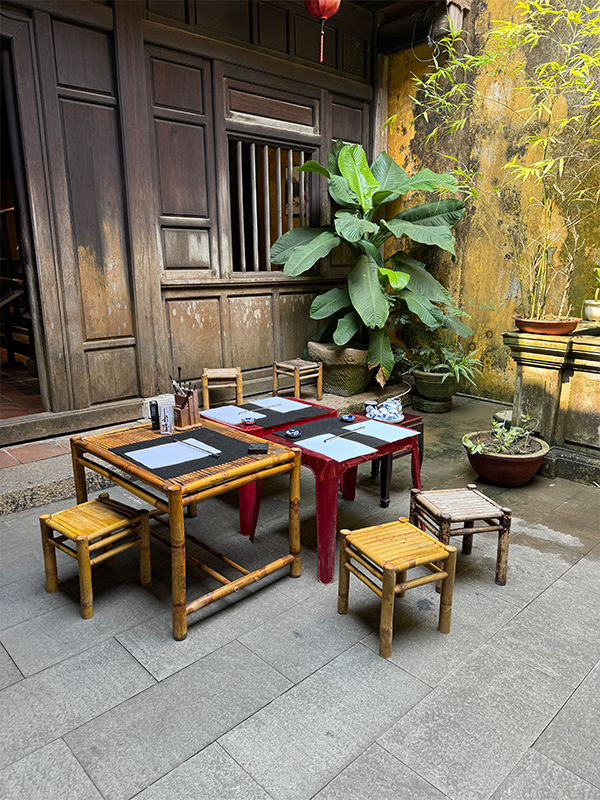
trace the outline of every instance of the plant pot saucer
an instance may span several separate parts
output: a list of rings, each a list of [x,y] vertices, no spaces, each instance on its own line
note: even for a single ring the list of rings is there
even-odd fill
[[[453,403],[451,398],[447,400],[433,400],[421,397],[421,396],[415,393],[412,397],[411,404],[412,408],[419,411],[429,413],[444,413],[450,411],[452,408]]]
[[[518,315],[513,315],[513,319],[518,330],[527,333],[547,335],[562,335],[570,333],[576,328],[581,319],[577,318],[536,319],[524,318]]]

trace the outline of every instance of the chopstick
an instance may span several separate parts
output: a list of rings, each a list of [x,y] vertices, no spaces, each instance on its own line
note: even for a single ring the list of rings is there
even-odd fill
[[[364,424],[363,426],[358,427],[340,434],[331,436],[325,439],[324,438],[324,442],[327,442],[333,439],[339,438],[350,435],[359,431],[365,428]]]

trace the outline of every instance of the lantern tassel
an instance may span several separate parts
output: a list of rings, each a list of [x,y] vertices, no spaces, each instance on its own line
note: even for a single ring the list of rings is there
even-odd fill
[[[320,63],[324,62],[323,61],[323,57],[324,37],[324,26],[326,19],[327,18],[321,18],[321,29],[320,52]]]

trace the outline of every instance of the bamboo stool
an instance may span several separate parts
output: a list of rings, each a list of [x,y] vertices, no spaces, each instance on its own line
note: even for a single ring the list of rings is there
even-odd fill
[[[313,362],[300,359],[293,360],[273,363],[273,384],[274,394],[278,395],[278,375],[290,376],[294,378],[294,397],[301,398],[301,380],[317,377],[317,400],[322,400],[323,365],[322,362]]]
[[[495,582],[499,585],[506,585],[511,521],[511,509],[499,505],[480,492],[475,484],[469,484],[466,489],[427,491],[411,490],[410,519],[413,524],[429,531],[444,544],[448,544],[451,536],[463,536],[462,553],[468,556],[472,551],[473,534],[498,531],[498,543]],[[477,519],[481,523],[475,527]],[[458,524],[462,527],[451,527]]]
[[[46,579],[46,592],[51,593],[58,591],[56,548],[77,560],[79,569],[81,613],[83,620],[93,617],[93,596],[91,567],[103,561],[111,563],[114,555],[134,547],[139,547],[140,583],[146,589],[152,584],[149,539],[149,511],[137,510],[111,499],[107,493],[101,493],[97,500],[89,501],[52,515],[41,515],[40,521]],[[76,548],[68,546],[67,541],[74,543]],[[55,530],[60,536],[54,537]],[[116,542],[123,542],[115,547]]]
[[[236,405],[243,405],[242,375],[239,367],[234,368],[204,369],[201,377],[203,398],[203,410],[208,410],[210,407],[209,390],[215,389],[236,388]]]
[[[392,653],[394,602],[396,596],[403,597],[408,589],[438,581],[442,583],[438,629],[442,633],[450,633],[452,601],[456,560],[456,548],[442,543],[410,524],[406,517],[395,522],[351,531],[342,529],[341,536],[338,605],[338,612],[345,615],[348,611],[349,578],[351,572],[381,598],[379,652],[382,657],[389,658]],[[407,580],[407,570],[422,565],[433,574]],[[381,588],[365,573],[367,572],[381,582]],[[438,562],[447,561],[443,568]]]

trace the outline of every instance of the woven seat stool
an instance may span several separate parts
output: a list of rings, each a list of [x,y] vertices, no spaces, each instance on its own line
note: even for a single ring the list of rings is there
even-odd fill
[[[152,584],[149,539],[149,511],[131,508],[110,498],[107,493],[101,493],[97,500],[89,501],[51,515],[41,515],[40,522],[46,580],[46,592],[51,593],[58,591],[58,580],[56,556],[56,548],[77,560],[79,570],[81,617],[87,620],[93,616],[93,596],[91,567],[103,561],[111,562],[113,556],[134,547],[139,547],[139,565],[141,586],[148,589]]]
[[[479,533],[498,532],[498,541],[495,582],[500,585],[506,585],[511,521],[511,509],[501,506],[488,498],[478,490],[476,484],[470,484],[465,488],[449,490],[425,491],[411,490],[410,519],[413,524],[431,532],[444,544],[448,544],[452,536],[463,536],[462,553],[468,555],[472,552],[473,535]]]
[[[349,578],[351,572],[381,598],[381,608],[379,642],[379,654],[388,659],[392,653],[394,602],[396,596],[403,597],[407,590],[436,581],[442,582],[438,630],[443,633],[450,633],[452,601],[456,560],[456,548],[442,543],[414,526],[404,517],[395,522],[351,531],[341,530],[338,608],[339,614],[346,614],[348,610]],[[420,565],[433,573],[407,580],[407,571]]]
[[[278,376],[282,375],[294,378],[294,397],[301,398],[301,380],[317,377],[317,388],[316,392],[317,400],[321,400],[322,396],[323,366],[322,362],[313,362],[300,359],[273,363],[273,384],[274,394],[278,395]]]
[[[221,389],[236,388],[236,405],[243,405],[243,386],[241,370],[239,367],[232,368],[204,369],[201,377],[203,400],[203,410],[208,410],[210,407],[210,402],[209,391],[215,389]]]

